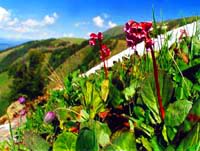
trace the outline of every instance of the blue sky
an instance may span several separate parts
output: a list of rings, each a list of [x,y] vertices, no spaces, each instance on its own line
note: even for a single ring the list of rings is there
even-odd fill
[[[193,0],[158,0],[160,1],[152,0],[83,0],[0,0],[0,38],[14,39],[18,40],[27,39],[44,39],[54,37],[78,37],[87,38],[89,33],[93,32],[104,31],[108,29],[117,25],[122,25],[130,19],[138,21],[148,21],[152,20],[152,7],[154,7],[156,14],[157,20],[163,20],[196,15],[200,15],[200,2]]]

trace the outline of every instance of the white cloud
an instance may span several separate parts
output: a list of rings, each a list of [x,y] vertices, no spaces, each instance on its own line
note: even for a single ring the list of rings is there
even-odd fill
[[[58,14],[55,12],[51,14],[48,14],[44,15],[44,17],[40,19],[30,18],[23,19],[23,20],[16,17],[15,18],[16,14],[12,14],[9,10],[0,6],[0,29],[1,37],[4,36],[2,37],[13,39],[39,39],[53,37],[58,37],[63,35],[48,30],[48,26],[55,24],[57,19],[58,19]],[[73,35],[69,35],[67,36],[71,36]]]
[[[2,7],[0,7],[0,23],[5,22],[3,21],[8,21],[10,17],[10,12],[4,8]]]
[[[36,20],[32,19],[28,19],[24,21],[21,23],[21,24],[26,27],[35,27],[40,25],[40,22]]]
[[[112,22],[113,21],[109,21],[108,24],[109,28],[113,28],[113,27],[117,26],[117,24]]]
[[[104,19],[103,19],[99,16],[97,16],[93,18],[93,20],[94,24],[98,27],[103,27],[104,25]]]
[[[53,16],[46,15],[43,20],[45,26],[46,25],[50,25],[54,24],[56,20],[58,17],[59,16],[55,13],[54,12]]]
[[[7,22],[8,27],[9,26],[13,26],[15,25],[19,22],[18,18],[14,18],[14,19]]]

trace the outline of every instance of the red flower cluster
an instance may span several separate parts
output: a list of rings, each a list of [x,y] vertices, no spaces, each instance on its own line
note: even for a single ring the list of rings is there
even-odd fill
[[[99,45],[100,51],[100,59],[103,61],[104,65],[104,69],[106,77],[107,79],[108,77],[108,69],[107,69],[105,61],[106,61],[107,57],[109,57],[111,53],[109,48],[104,44],[102,44],[103,36],[104,35],[100,32],[97,33],[99,34],[91,33],[90,36],[89,44],[93,46],[96,45],[97,40]]]
[[[89,44],[93,46],[96,45],[96,40],[100,40],[99,41],[103,40],[103,34],[100,32],[97,33],[99,34],[91,33],[90,36]]]
[[[106,45],[102,45],[102,47],[100,53],[100,58],[103,62],[107,57],[109,57],[111,53],[109,47],[108,49]]]
[[[89,44],[93,46],[96,45],[96,41],[98,40],[99,41],[100,49],[100,59],[103,61],[105,61],[107,57],[109,57],[111,53],[109,48],[107,48],[107,46],[103,44],[102,45],[103,35],[101,32],[98,32],[98,34],[92,33],[91,32],[90,37]]]
[[[146,49],[148,49],[154,44],[152,40],[149,35],[150,30],[152,27],[152,23],[150,22],[141,22],[139,23],[135,21],[131,20],[125,24],[124,30],[126,34],[126,38],[127,44],[128,46],[133,48],[134,47],[139,43],[143,41],[145,41],[145,45]]]

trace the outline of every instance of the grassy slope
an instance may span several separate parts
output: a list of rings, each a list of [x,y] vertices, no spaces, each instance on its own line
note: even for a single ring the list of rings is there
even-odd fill
[[[63,43],[64,42],[69,42],[69,45],[74,44],[79,44],[84,41],[84,39],[78,38],[61,38],[59,39],[51,39],[43,40],[28,42],[19,46],[14,47],[9,49],[3,50],[5,51],[0,52],[0,97],[0,116],[4,111],[4,110],[9,104],[8,100],[6,100],[6,96],[9,92],[9,86],[12,82],[12,79],[8,76],[7,71],[7,70],[11,65],[21,61],[23,59],[27,60],[28,52],[32,49],[37,49],[44,52],[45,54],[45,58],[44,62],[48,62],[52,52],[59,47],[59,45]]]

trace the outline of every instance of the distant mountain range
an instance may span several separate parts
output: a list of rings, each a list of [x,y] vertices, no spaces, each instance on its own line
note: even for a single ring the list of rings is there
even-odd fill
[[[0,38],[0,51],[4,50],[8,48],[10,48],[21,44],[28,41],[29,40],[14,40],[2,38]]]

